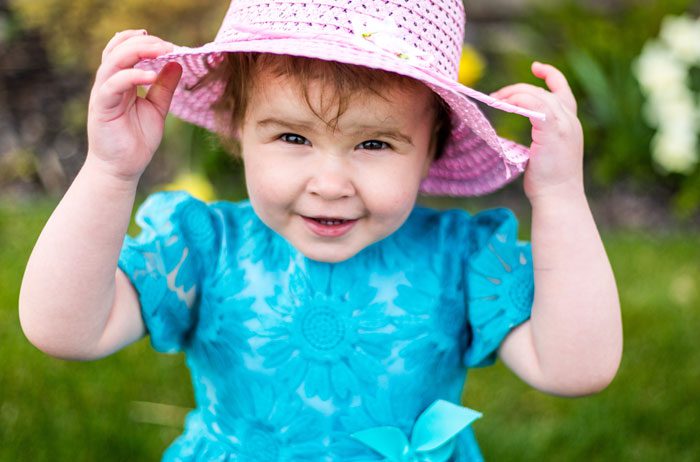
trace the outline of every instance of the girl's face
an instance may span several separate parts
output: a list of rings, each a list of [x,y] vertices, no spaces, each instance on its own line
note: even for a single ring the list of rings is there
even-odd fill
[[[252,206],[262,221],[286,239],[309,259],[326,262],[338,262],[348,259],[366,247],[391,234],[403,224],[414,206],[420,182],[427,174],[432,157],[431,139],[433,115],[432,96],[428,88],[408,92],[397,89],[381,96],[368,92],[353,99],[340,117],[334,130],[312,112],[294,80],[288,77],[271,76],[261,73],[253,90],[240,132],[241,149],[244,162],[247,187]],[[312,85],[308,90],[312,106],[319,112],[324,97],[328,99],[331,90]],[[338,107],[333,107],[323,115],[336,113]]]

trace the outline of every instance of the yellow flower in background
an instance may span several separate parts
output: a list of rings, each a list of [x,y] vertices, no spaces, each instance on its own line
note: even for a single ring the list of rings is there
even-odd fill
[[[197,173],[188,172],[179,174],[174,180],[174,181],[165,185],[162,189],[168,191],[183,190],[189,193],[193,196],[203,201],[208,202],[215,199],[215,192],[213,186],[205,176]]]
[[[462,54],[459,65],[458,80],[460,83],[466,86],[472,86],[482,77],[485,66],[485,62],[483,58],[474,48],[467,44],[464,44],[462,50]]]

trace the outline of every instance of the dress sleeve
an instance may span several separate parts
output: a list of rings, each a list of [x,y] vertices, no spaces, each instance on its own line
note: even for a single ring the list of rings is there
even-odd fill
[[[487,366],[495,362],[499,346],[510,331],[530,317],[534,292],[534,278],[530,243],[517,241],[518,221],[509,209],[499,208],[484,211],[473,216],[469,230],[470,249],[466,263],[467,309],[471,339],[464,357],[464,364],[469,367]]]
[[[201,284],[206,272],[214,266],[217,235],[212,215],[207,205],[183,192],[160,192],[149,197],[137,211],[136,222],[142,230],[135,238],[127,236],[122,247],[118,265],[128,277],[138,293],[141,306],[141,313],[153,347],[160,352],[172,353],[183,349],[197,321]]]

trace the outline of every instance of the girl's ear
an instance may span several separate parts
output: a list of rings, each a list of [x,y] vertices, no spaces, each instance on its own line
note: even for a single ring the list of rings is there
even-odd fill
[[[430,167],[436,155],[437,141],[437,137],[435,133],[431,137],[430,143],[428,148],[428,152],[424,163],[421,175],[421,180],[424,180],[428,175]]]
[[[423,180],[428,176],[429,170],[433,160],[433,157],[430,155],[426,157],[421,174],[421,180]]]

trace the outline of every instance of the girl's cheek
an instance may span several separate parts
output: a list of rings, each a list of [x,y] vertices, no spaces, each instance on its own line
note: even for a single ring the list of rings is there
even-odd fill
[[[296,184],[300,181],[300,175],[303,173],[299,171],[298,165],[288,162],[284,156],[275,155],[275,152],[266,152],[261,149],[257,154],[246,159],[245,170],[248,189],[251,194],[255,194],[264,198],[269,201],[280,202],[288,199],[288,195],[297,188]]]
[[[416,199],[417,189],[412,180],[406,175],[402,175],[396,171],[392,174],[378,175],[373,177],[363,195],[366,201],[371,203],[370,207],[378,217],[380,215],[385,217],[389,220],[394,220],[407,215],[413,207]]]

